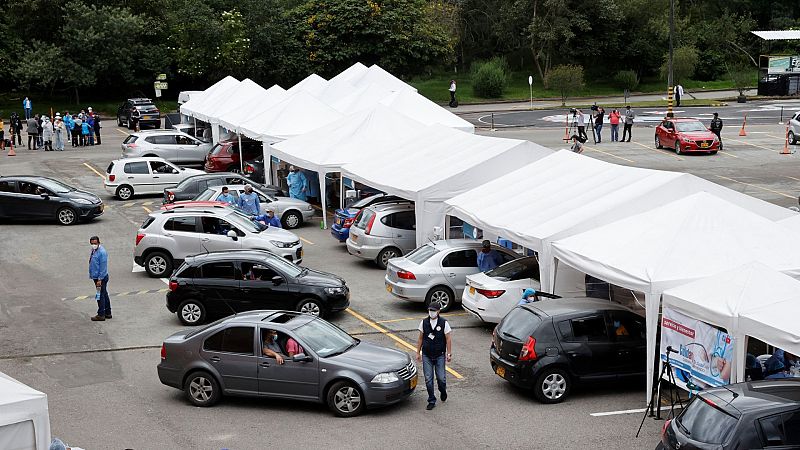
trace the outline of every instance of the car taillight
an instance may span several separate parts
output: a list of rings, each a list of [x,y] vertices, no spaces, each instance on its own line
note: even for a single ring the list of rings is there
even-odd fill
[[[173,202],[175,200],[175,196],[173,192],[168,192],[167,195],[168,202]]]
[[[125,147],[130,148],[135,148],[138,146],[134,143],[130,143],[125,145],[127,146]]]
[[[480,289],[476,289],[477,292],[487,298],[492,299],[499,297],[505,293],[505,290],[492,290]]]
[[[373,214],[369,221],[365,230],[365,234],[368,235],[370,234],[372,226],[373,226],[377,214]]]
[[[160,353],[161,359],[164,360],[166,359],[166,350],[165,345],[163,342],[162,345]]]
[[[178,282],[173,280],[170,280],[168,286],[170,291],[175,291],[178,287]]]
[[[351,227],[355,220],[355,218],[348,218],[344,220],[343,225],[344,228],[348,228]]]
[[[662,439],[665,437],[667,428],[668,428],[672,420],[673,419],[669,419],[667,420],[666,420],[663,426],[661,431],[661,435]]]
[[[397,272],[397,274],[398,278],[402,279],[411,280],[416,280],[416,278],[414,274],[410,272],[402,270]]]
[[[110,182],[114,182],[116,177],[114,174],[110,174],[109,176],[109,180]]]
[[[534,348],[537,341],[531,336],[522,348],[520,352],[519,361],[532,361],[538,358]]]
[[[255,167],[250,164],[246,164],[244,168],[245,173],[247,173],[251,174],[255,172]]]
[[[138,245],[143,238],[145,237],[145,234],[141,233],[138,233],[136,237],[135,245]]]

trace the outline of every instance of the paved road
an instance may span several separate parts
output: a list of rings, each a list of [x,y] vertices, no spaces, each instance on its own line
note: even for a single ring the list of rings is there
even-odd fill
[[[215,408],[191,407],[178,391],[160,384],[155,371],[163,338],[183,327],[164,307],[164,282],[133,271],[132,256],[136,230],[160,199],[154,197],[118,202],[104,193],[100,176],[110,160],[119,156],[123,132],[109,126],[102,147],[57,153],[18,151],[18,157],[0,156],[0,174],[35,174],[52,176],[102,195],[109,207],[101,219],[67,228],[47,223],[9,223],[0,225],[0,365],[0,370],[48,394],[53,434],[81,448],[237,449],[350,447],[355,448],[414,447],[523,448],[595,448],[611,444],[620,449],[653,448],[662,423],[646,420],[642,438],[633,438],[641,416],[637,413],[594,417],[592,413],[621,411],[643,407],[643,384],[607,384],[576,391],[574,397],[560,405],[544,406],[491,373],[487,353],[491,330],[458,311],[449,317],[455,330],[453,368],[462,378],[450,377],[450,400],[427,413],[423,385],[408,402],[348,420],[334,418],[323,406],[292,402],[227,398]],[[305,240],[305,265],[342,275],[353,291],[352,308],[365,321],[346,311],[331,320],[364,340],[407,350],[396,341],[414,342],[418,320],[426,314],[420,306],[396,300],[384,291],[382,270],[348,255],[344,247],[313,223],[296,232]],[[95,291],[87,276],[88,236],[100,235],[110,254],[110,283],[114,320],[98,323],[88,321],[96,308],[91,296]]]

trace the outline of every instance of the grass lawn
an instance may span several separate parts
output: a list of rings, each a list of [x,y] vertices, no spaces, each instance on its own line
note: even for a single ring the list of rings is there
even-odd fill
[[[469,74],[459,74],[456,78],[458,86],[457,95],[460,103],[477,103],[501,100],[508,101],[523,101],[530,98],[528,79],[528,74],[516,72],[509,75],[507,87],[502,98],[496,99],[477,98],[474,94]],[[449,101],[449,80],[453,78],[453,74],[439,74],[429,78],[411,79],[410,84],[417,88],[420,94],[436,102],[445,103]],[[580,91],[570,94],[571,98],[584,97],[622,96],[621,90],[610,83],[601,81],[596,83],[588,84]],[[733,89],[731,80],[705,81],[698,81],[690,80],[682,84],[685,89]],[[666,91],[665,82],[656,79],[654,80],[646,80],[638,86],[635,93],[655,93]],[[560,98],[560,93],[554,90],[546,90],[534,75],[533,93],[534,99],[541,98]]]

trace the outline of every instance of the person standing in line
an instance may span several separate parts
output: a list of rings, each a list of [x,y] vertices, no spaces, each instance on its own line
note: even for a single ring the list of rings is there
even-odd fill
[[[294,166],[289,167],[290,172],[286,179],[288,185],[290,197],[301,200],[306,201],[308,189],[308,182],[304,174],[299,169]]]
[[[64,151],[64,140],[66,136],[66,128],[62,119],[59,113],[56,113],[54,128],[55,151]]]
[[[43,116],[41,127],[42,127],[42,138],[43,146],[45,151],[53,151],[52,143],[53,137],[53,127],[48,116]]]
[[[244,186],[244,193],[240,194],[238,198],[238,204],[237,206],[250,216],[256,216],[260,214],[260,205],[258,195],[254,192],[252,187],[249,183]]]
[[[447,320],[439,315],[442,306],[437,302],[431,302],[428,308],[429,317],[422,320],[418,328],[419,333],[417,345],[417,361],[422,361],[424,374],[428,396],[426,410],[432,410],[436,404],[436,398],[434,388],[434,375],[437,383],[441,401],[445,403],[448,397],[446,387],[446,364],[452,361],[452,349],[451,328]]]
[[[73,119],[69,111],[65,111],[63,118],[64,127],[66,131],[66,139],[67,141],[71,141],[72,137]]]
[[[625,142],[630,142],[632,135],[632,126],[634,121],[635,115],[630,106],[626,106],[624,121],[624,128],[623,132],[622,141]],[[628,137],[626,141],[625,139],[626,133]]]
[[[584,113],[580,109],[576,109],[576,118],[578,133],[579,138],[584,142],[588,141],[588,136],[586,133],[585,128],[586,122]]]
[[[222,186],[221,194],[217,197],[216,201],[223,202],[233,206],[237,205],[237,199],[233,195],[229,193],[229,188],[226,186]]]
[[[456,92],[457,88],[456,81],[457,80],[451,79],[449,88],[450,98],[449,107],[454,108],[458,106],[458,104],[456,100]]]
[[[38,141],[37,146],[38,148],[42,148],[44,143],[43,140],[43,128],[42,124],[44,120],[45,115],[38,116],[37,119]]]
[[[90,146],[94,146],[94,117],[91,113],[86,117],[85,122],[88,127],[88,132],[86,145]]]
[[[32,103],[30,99],[26,96],[22,102],[26,120],[30,119],[32,116]]]
[[[90,132],[91,128],[86,118],[83,118],[81,126],[81,146],[85,146],[92,145],[89,143],[90,137]]]
[[[30,151],[31,149],[36,150],[38,147],[38,123],[36,119],[32,116],[28,118],[26,123],[27,127],[28,141],[27,147]],[[30,147],[33,145],[33,148]]]
[[[19,146],[23,145],[22,144],[22,139],[21,134],[23,127],[21,119],[17,113],[13,112],[11,116],[11,121],[10,128],[12,145],[16,136],[17,144]]]
[[[81,138],[82,120],[79,115],[73,117],[72,124],[73,124],[72,131],[72,147],[78,147],[81,142]]]
[[[601,130],[602,132],[604,114],[605,114],[603,107],[598,107],[595,113],[594,122],[595,131],[596,135],[597,143],[601,143]]]
[[[103,321],[107,319],[112,319],[110,300],[107,289],[109,279],[108,268],[108,256],[105,248],[100,244],[100,240],[98,236],[91,236],[90,243],[92,249],[89,260],[89,275],[94,283],[98,293],[96,296],[98,307],[97,315],[90,318],[93,321]]]
[[[1,116],[0,118],[0,150],[5,150],[5,134],[3,120]]]
[[[720,143],[720,151],[722,148],[721,131],[723,127],[723,121],[719,117],[717,112],[713,112],[713,118],[710,124],[710,129],[717,137]]]
[[[611,142],[615,142],[619,141],[618,127],[620,120],[620,114],[619,112],[615,107],[609,115],[609,122],[611,126]]]
[[[94,114],[94,124],[93,129],[95,138],[94,143],[96,145],[101,145],[100,133],[101,129],[101,122],[99,114]]]

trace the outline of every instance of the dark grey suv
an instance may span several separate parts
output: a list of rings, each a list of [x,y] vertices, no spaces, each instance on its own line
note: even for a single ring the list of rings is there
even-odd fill
[[[212,406],[223,395],[257,396],[324,403],[339,417],[357,416],[367,408],[390,405],[402,401],[414,391],[417,383],[417,368],[407,353],[357,340],[336,326],[318,317],[285,311],[252,311],[222,319],[200,330],[179,332],[167,338],[162,345],[158,376],[163,384],[184,390],[190,402],[198,406]],[[283,364],[268,355],[268,347],[283,356]],[[277,338],[267,338],[276,332]]]

